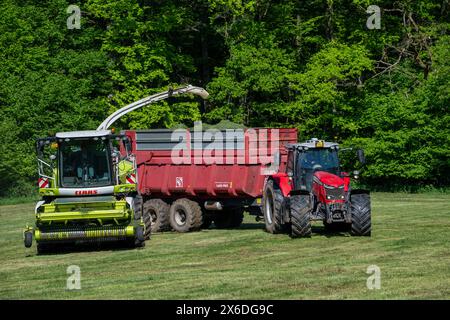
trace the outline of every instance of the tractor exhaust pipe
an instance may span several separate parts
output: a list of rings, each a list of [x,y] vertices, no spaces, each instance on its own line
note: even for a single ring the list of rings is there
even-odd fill
[[[208,210],[223,210],[223,204],[217,201],[206,201],[204,204],[205,209]]]

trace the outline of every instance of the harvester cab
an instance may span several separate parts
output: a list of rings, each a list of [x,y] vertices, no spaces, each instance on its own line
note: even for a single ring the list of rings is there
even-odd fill
[[[337,143],[320,140],[314,138],[303,143],[287,145],[288,153],[287,163],[285,172],[279,172],[266,178],[263,197],[263,210],[267,231],[274,233],[280,232],[284,229],[291,229],[291,237],[307,237],[311,235],[311,221],[318,220],[323,221],[325,228],[337,231],[350,230],[353,235],[364,236],[369,236],[371,231],[370,195],[368,191],[360,189],[352,189],[350,174],[342,170],[340,160],[340,152],[352,150],[351,148],[340,150]],[[365,163],[364,152],[359,148],[356,153],[360,162]],[[352,174],[354,178],[358,179],[359,171],[355,170]]]
[[[147,233],[142,218],[142,200],[137,192],[136,158],[129,151],[129,138],[124,135],[115,135],[109,130],[81,131],[57,133],[53,136],[37,140],[38,172],[39,193],[42,197],[35,207],[36,223],[34,228],[28,227],[24,234],[25,247],[31,247],[33,234],[40,252],[45,251],[56,244],[99,241],[124,240],[136,246],[144,246]],[[118,151],[122,145],[123,155]]]
[[[145,246],[145,240],[150,238],[150,228],[145,228],[142,215],[143,201],[138,189],[138,180],[136,159],[132,151],[130,138],[124,134],[116,134],[108,128],[125,114],[172,96],[190,93],[207,99],[208,94],[204,89],[189,85],[176,89],[172,89],[146,97],[123,107],[113,113],[102,122],[96,130],[86,131],[61,132],[49,137],[38,139],[36,145],[38,161],[38,183],[41,200],[37,202],[35,209],[35,227],[27,226],[24,232],[24,245],[30,248],[35,238],[38,252],[53,250],[56,244],[67,243],[115,241],[124,241],[134,246]]]

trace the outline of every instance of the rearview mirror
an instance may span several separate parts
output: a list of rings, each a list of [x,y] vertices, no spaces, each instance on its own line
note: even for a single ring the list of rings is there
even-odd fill
[[[357,151],[357,155],[359,160],[362,164],[365,164],[366,162],[364,151],[362,149],[358,149]]]
[[[127,136],[123,138],[123,142],[126,149],[127,154],[128,153],[131,153],[132,145],[130,140]]]

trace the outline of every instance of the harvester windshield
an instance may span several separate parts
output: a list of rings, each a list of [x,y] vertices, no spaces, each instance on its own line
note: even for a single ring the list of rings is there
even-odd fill
[[[71,139],[60,144],[60,162],[61,182],[63,187],[97,187],[111,185],[111,175],[110,154],[107,140],[96,138],[92,139]]]

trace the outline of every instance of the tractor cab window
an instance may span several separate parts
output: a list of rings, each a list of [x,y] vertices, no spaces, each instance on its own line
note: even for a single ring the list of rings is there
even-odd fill
[[[80,139],[76,140],[64,141],[61,145],[60,149],[61,155],[61,182],[63,187],[95,187],[111,185],[111,176],[109,150],[106,140],[96,139]]]
[[[317,171],[326,171],[330,173],[338,175],[339,173],[339,164],[337,152],[336,150],[327,148],[315,148],[300,152],[297,158],[297,177],[301,180],[297,182],[302,189],[311,190],[313,174]]]

